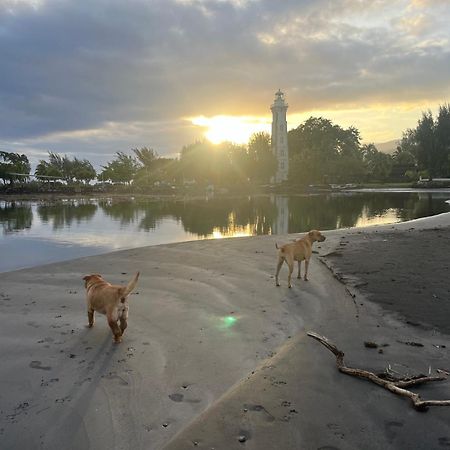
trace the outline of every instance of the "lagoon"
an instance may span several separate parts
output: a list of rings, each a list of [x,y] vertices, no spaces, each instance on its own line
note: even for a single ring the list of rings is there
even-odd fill
[[[0,272],[4,272],[43,264],[130,248],[195,240],[272,234],[279,235],[304,232],[314,228],[325,230],[400,222],[450,211],[450,190],[367,190],[297,195],[272,195],[184,199],[124,198],[82,198],[0,201]]]

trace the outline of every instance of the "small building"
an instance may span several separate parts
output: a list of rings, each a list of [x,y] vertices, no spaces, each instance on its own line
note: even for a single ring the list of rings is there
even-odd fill
[[[277,184],[287,180],[289,168],[287,129],[287,125],[286,114],[288,105],[285,101],[284,94],[280,89],[275,94],[275,98],[274,102],[271,106],[272,116],[273,114],[271,140],[272,150],[276,157],[278,165],[277,166],[277,170],[275,176],[272,181]]]

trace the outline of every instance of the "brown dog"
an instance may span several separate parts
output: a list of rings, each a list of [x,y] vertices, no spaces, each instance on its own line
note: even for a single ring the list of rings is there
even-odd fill
[[[289,268],[288,281],[288,287],[291,288],[291,277],[294,267],[294,262],[298,260],[298,274],[297,278],[301,278],[301,261],[305,259],[305,271],[304,280],[307,281],[309,261],[312,253],[312,244],[317,241],[322,242],[327,238],[317,230],[311,230],[306,236],[291,243],[286,244],[280,247],[276,243],[276,247],[278,250],[278,260],[276,272],[276,286],[280,286],[278,279],[278,276],[283,262],[286,262]]]
[[[89,326],[90,329],[94,324],[94,311],[106,315],[108,322],[114,336],[114,341],[117,343],[121,342],[122,335],[127,327],[128,309],[128,305],[127,298],[135,287],[140,273],[138,271],[131,281],[125,286],[113,285],[104,280],[99,274],[86,275],[84,278],[87,296],[87,307]]]

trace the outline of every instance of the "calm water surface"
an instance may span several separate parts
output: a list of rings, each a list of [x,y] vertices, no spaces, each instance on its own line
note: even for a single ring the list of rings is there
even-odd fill
[[[128,248],[200,239],[304,232],[314,228],[324,230],[384,223],[394,223],[450,211],[450,190],[431,191],[386,191],[380,192],[369,191],[297,196],[262,196],[195,200],[109,199],[72,199],[53,201],[0,201],[0,272]]]

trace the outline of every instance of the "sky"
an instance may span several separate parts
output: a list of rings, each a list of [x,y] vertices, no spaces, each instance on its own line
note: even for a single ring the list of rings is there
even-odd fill
[[[247,142],[251,132],[270,131],[271,116],[270,107],[279,88],[284,92],[288,103],[288,129],[295,128],[310,116],[326,117],[344,128],[358,127],[363,142],[383,142],[399,138],[406,129],[415,127],[423,111],[437,112],[439,105],[450,102],[450,0],[50,0],[0,0],[0,150],[25,153],[34,164],[50,151],[88,159],[97,167],[111,161],[117,151],[130,152],[132,148],[151,147],[161,156],[176,157],[183,146],[206,137],[213,141]]]

